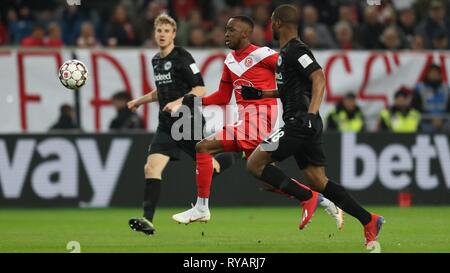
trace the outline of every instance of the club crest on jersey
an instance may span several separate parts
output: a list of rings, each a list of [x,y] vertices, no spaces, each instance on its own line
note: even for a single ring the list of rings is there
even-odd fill
[[[280,66],[282,62],[282,58],[280,54],[277,61],[277,65]]]
[[[245,66],[248,67],[252,66],[253,62],[253,59],[251,57],[247,57],[244,62]]]
[[[166,71],[171,69],[172,65],[171,61],[169,61],[164,64],[164,68]]]

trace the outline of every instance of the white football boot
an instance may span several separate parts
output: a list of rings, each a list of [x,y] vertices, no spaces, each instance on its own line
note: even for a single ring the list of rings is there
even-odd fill
[[[343,229],[344,225],[344,212],[332,202],[324,197],[322,196],[321,195],[322,199],[320,202],[320,205],[324,207],[325,207],[325,211],[335,219],[337,227],[339,230]]]
[[[194,206],[190,209],[186,211],[176,214],[173,215],[172,218],[175,221],[179,223],[185,224],[189,224],[193,222],[207,222],[209,221],[211,216],[210,213],[209,209],[203,210],[201,210]]]

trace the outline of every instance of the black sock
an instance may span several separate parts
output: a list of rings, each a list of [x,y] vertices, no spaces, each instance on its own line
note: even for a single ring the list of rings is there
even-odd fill
[[[312,191],[305,188],[299,185],[290,178],[283,173],[281,169],[273,165],[270,164],[265,166],[261,176],[261,180],[286,193],[294,197],[300,201],[304,201],[310,199],[312,196]]]
[[[219,173],[214,170],[213,177],[214,177],[220,174],[225,170],[232,166],[235,162],[234,155],[231,153],[220,153],[214,157],[216,161],[220,164],[220,173]]]
[[[331,200],[334,204],[342,209],[342,210],[356,218],[360,221],[362,225],[368,224],[371,220],[371,214],[367,211],[353,199],[351,195],[340,185],[328,179],[328,183],[322,193],[327,199]]]
[[[156,207],[159,199],[161,188],[161,181],[160,179],[156,179],[150,178],[151,179],[146,179],[145,186],[145,190],[143,206],[144,212],[144,217],[148,219],[149,221],[153,221],[153,219]]]

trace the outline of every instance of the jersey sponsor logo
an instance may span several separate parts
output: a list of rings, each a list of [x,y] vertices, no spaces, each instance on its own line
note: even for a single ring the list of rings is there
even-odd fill
[[[230,70],[232,72],[239,77],[252,67],[256,65],[261,61],[266,58],[272,55],[277,53],[277,52],[273,50],[266,47],[262,47],[257,49],[252,52],[245,58],[240,62],[237,62],[232,53],[229,53],[226,58],[224,62],[225,64]],[[251,59],[251,64],[247,65],[246,60]]]
[[[196,64],[197,63],[193,63],[189,66],[190,68],[194,75],[195,74],[196,74],[200,72]]]
[[[302,55],[302,56],[298,58],[299,63],[301,64],[303,68],[307,68],[312,62],[313,64],[313,60],[306,54]]]
[[[171,61],[167,61],[164,65],[164,69],[167,71],[171,69],[172,65]]]
[[[233,82],[233,89],[235,93],[241,94],[241,90],[243,85],[248,86],[254,87],[254,85],[251,81],[244,79],[238,79]]]
[[[170,82],[172,81],[171,77],[171,73],[169,72],[170,73],[162,74],[156,74],[155,76],[155,80],[158,81],[170,81]]]

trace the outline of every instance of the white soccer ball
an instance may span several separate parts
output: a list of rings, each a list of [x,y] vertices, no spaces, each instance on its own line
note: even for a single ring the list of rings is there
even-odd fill
[[[73,89],[78,89],[84,85],[88,78],[88,71],[85,64],[78,60],[68,60],[60,67],[59,72],[59,78],[61,82],[66,88]]]

